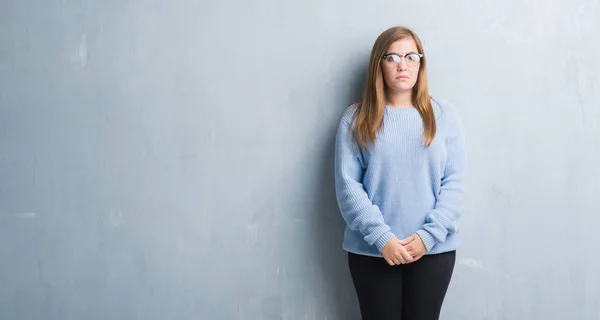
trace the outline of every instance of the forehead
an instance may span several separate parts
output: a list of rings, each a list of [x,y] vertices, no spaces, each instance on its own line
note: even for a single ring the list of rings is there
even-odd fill
[[[418,49],[414,40],[415,39],[409,38],[404,38],[406,39],[401,39],[394,42],[390,45],[386,51],[387,52],[393,52],[401,54],[403,54],[411,52],[418,52]]]

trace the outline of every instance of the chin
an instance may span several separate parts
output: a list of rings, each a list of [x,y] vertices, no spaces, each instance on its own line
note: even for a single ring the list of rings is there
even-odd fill
[[[412,91],[414,86],[410,86],[405,85],[401,86],[395,86],[391,89],[395,92],[398,93],[404,93],[410,91]]]

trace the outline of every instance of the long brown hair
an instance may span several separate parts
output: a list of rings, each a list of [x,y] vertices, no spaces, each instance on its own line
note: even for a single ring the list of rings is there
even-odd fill
[[[423,143],[429,147],[436,135],[436,121],[427,85],[426,66],[426,60],[422,44],[415,32],[403,26],[397,26],[386,30],[376,39],[371,52],[368,72],[362,99],[357,108],[352,121],[355,141],[367,150],[369,142],[375,144],[376,133],[382,127],[385,108],[385,85],[381,65],[382,56],[391,44],[395,41],[410,38],[414,40],[419,51],[423,56],[420,63],[418,78],[412,90],[412,102],[418,111],[423,121],[424,130],[423,135]]]

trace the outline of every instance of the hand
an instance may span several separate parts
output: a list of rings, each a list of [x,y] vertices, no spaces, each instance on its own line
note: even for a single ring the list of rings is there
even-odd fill
[[[404,239],[399,241],[410,255],[413,259],[412,258],[412,262],[419,260],[427,251],[426,247],[420,236],[416,233]]]
[[[413,261],[413,259],[409,253],[396,237],[394,237],[388,241],[382,249],[382,253],[385,259],[389,265],[396,265],[405,264]]]

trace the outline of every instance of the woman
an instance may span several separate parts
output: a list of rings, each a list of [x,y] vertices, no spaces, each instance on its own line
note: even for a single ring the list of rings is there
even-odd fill
[[[404,27],[394,27],[383,32],[377,39],[372,49],[366,83],[362,101],[349,107],[342,117],[337,134],[335,152],[335,183],[337,200],[342,215],[347,224],[344,234],[343,248],[348,252],[348,261],[363,320],[403,320],[437,319],[453,273],[456,250],[459,244],[458,227],[463,205],[463,184],[466,163],[464,138],[461,121],[453,107],[447,103],[431,98],[428,92],[426,73],[426,59],[421,41],[413,31]]]

